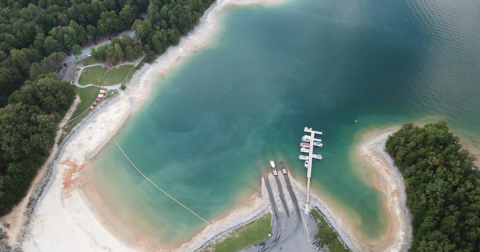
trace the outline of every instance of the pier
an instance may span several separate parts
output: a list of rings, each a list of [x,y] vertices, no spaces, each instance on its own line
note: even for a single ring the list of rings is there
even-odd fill
[[[312,168],[313,163],[312,162],[312,157],[314,146],[314,141],[322,141],[319,139],[315,139],[315,135],[322,135],[322,132],[312,130],[312,128],[305,127],[304,130],[305,132],[310,133],[310,144],[308,160],[307,177],[307,184],[306,197],[305,214],[309,214],[310,204],[309,206],[310,198],[310,184]]]

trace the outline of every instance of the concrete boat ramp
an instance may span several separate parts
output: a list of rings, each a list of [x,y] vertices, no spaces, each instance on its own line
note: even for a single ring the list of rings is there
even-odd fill
[[[313,219],[309,214],[304,215],[301,210],[290,181],[289,174],[283,174],[279,173],[278,176],[273,176],[269,170],[263,171],[263,176],[269,197],[271,208],[272,206],[272,235],[266,240],[260,243],[239,251],[246,252],[266,252],[268,251],[289,252],[293,251],[298,252],[317,251],[314,241],[314,236],[319,232]]]

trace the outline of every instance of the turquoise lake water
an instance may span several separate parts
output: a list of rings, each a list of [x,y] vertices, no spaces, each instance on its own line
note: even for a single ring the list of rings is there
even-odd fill
[[[300,0],[271,5],[230,8],[221,18],[221,28],[211,44],[192,54],[156,83],[150,98],[141,109],[132,115],[116,138],[135,164],[157,184],[206,219],[212,220],[234,206],[242,197],[258,190],[260,169],[267,169],[269,160],[284,160],[298,179],[306,175],[302,160],[298,161],[300,139],[306,125],[323,132],[324,147],[318,151],[325,158],[314,163],[313,180],[318,192],[332,199],[356,220],[356,229],[368,239],[379,239],[385,232],[387,223],[380,192],[359,174],[352,153],[360,132],[370,128],[418,121],[443,119],[472,147],[480,147],[480,31],[480,2],[473,0],[458,1],[352,0]],[[163,244],[174,246],[189,238],[204,227],[204,223],[161,193],[136,172],[112,142],[91,162],[93,182],[100,194],[122,220],[139,232]]]

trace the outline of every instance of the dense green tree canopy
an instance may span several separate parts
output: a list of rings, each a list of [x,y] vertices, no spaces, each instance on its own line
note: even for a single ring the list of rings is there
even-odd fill
[[[45,72],[49,72],[59,67],[51,68],[55,65],[60,65],[64,58],[56,57],[57,62],[52,62],[51,54],[73,50],[78,51],[75,45],[83,46],[87,42],[89,34],[94,40],[99,36],[129,28],[142,11],[146,11],[149,4],[148,0],[132,0],[124,1],[106,0],[102,1],[94,0],[61,0],[49,1],[41,0],[39,1],[0,1],[0,70],[0,107],[5,106],[8,97],[12,92],[20,87],[23,81],[40,70],[37,65],[32,68],[32,64],[39,62]]]
[[[9,97],[9,103],[0,113],[0,214],[4,214],[25,195],[27,189],[38,168],[48,155],[53,145],[56,129],[56,124],[69,108],[75,96],[73,87],[65,82],[59,82],[54,76],[40,75],[36,81],[26,83],[21,90],[14,93]]]
[[[409,124],[404,125],[399,131],[388,138],[387,145],[387,150],[403,174],[407,193],[407,205],[414,217],[412,222],[413,228],[413,240],[410,251],[434,252],[441,251],[480,251],[480,171],[473,164],[475,159],[467,150],[463,150],[459,142],[459,138],[452,134],[445,122],[437,122],[420,127]]]
[[[92,0],[12,1],[0,1],[0,70],[0,107],[6,105],[7,98],[14,90],[19,88],[24,80],[37,74],[40,70],[36,64],[32,69],[32,64],[39,63],[44,72],[50,72],[59,67],[64,58],[58,57],[62,51],[70,51],[78,53],[78,46],[83,46],[89,38],[94,39],[132,27],[136,32],[137,38],[141,40],[142,46],[146,44],[157,53],[163,53],[169,45],[175,45],[179,43],[180,37],[190,31],[198,21],[205,9],[209,7],[213,0],[174,0],[170,1],[154,0],[129,0],[125,1],[107,0]],[[127,45],[118,50],[109,50],[109,63],[121,61],[118,55],[128,59],[134,59],[140,55],[142,48],[137,48],[139,41],[134,45]],[[143,20],[138,16],[143,12],[147,12],[148,20]],[[100,59],[107,60],[106,54]],[[102,54],[106,52],[106,47]]]
[[[127,34],[120,39],[113,35],[111,43],[92,50],[92,56],[98,60],[116,64],[126,59],[131,60],[137,59],[145,52],[149,61],[154,55],[162,53],[171,45],[178,44],[181,36],[190,31],[213,0],[127,0],[123,1],[111,0],[7,0],[0,2],[0,213],[5,213],[23,197],[36,171],[43,161],[52,147],[56,124],[71,104],[75,93],[69,83],[60,83],[49,73],[61,67],[67,52],[71,52],[76,56],[81,53],[80,47],[84,45],[88,39],[96,39],[105,35],[112,35],[129,28],[134,28],[136,38],[130,38]],[[147,12],[148,21],[140,17],[141,12]]]

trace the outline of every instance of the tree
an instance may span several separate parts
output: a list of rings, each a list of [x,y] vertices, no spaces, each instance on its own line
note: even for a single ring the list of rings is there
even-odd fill
[[[117,56],[115,52],[115,50],[113,46],[108,46],[105,52],[107,64],[108,63],[112,65],[115,65],[117,62]]]
[[[93,46],[91,49],[91,54],[94,59],[98,61],[102,61],[102,62],[106,61],[106,50],[108,46],[109,45],[101,45],[97,47],[97,49],[96,50]]]
[[[125,54],[126,58],[130,61],[133,61],[135,59],[133,50],[132,46],[127,46],[126,49]]]
[[[92,38],[95,40],[97,39],[98,35],[98,30],[95,26],[91,25],[88,25],[86,29],[87,34]]]
[[[11,49],[10,53],[12,60],[21,71],[26,76],[29,71],[31,63],[28,61],[24,51],[19,50],[15,49]]]
[[[52,53],[60,50],[60,47],[58,41],[53,38],[52,36],[48,36],[45,40],[43,45],[45,49],[45,54],[48,55]]]
[[[137,15],[137,11],[130,7],[130,5],[125,5],[122,10],[121,12],[120,10],[119,16],[122,21],[124,25],[124,26],[129,27],[134,21]]]
[[[34,63],[31,65],[30,72],[30,79],[35,80],[39,74],[44,74],[44,72],[42,68],[39,63]]]
[[[97,27],[99,34],[104,35],[105,35],[109,32],[115,32],[121,29],[122,25],[121,26],[121,21],[118,17],[115,11],[108,11],[110,12],[105,12],[101,13],[101,16],[99,20],[98,19]]]
[[[147,61],[151,61],[152,59],[150,51],[150,46],[147,44],[145,44],[144,49],[144,53],[145,51]]]
[[[65,59],[65,54],[62,52],[55,52],[51,54],[43,59],[40,63],[45,72],[49,72],[60,66],[61,62],[63,62]]]
[[[480,171],[474,165],[475,158],[467,151],[462,149],[458,138],[450,132],[446,122],[440,122],[427,124],[421,128],[412,124],[407,124],[388,138],[386,148],[403,175],[407,193],[407,205],[413,216],[412,224],[413,230],[413,238],[410,251],[480,251],[480,237],[479,233],[480,227]]]
[[[76,42],[76,41],[75,37],[73,37],[67,34],[64,34],[64,44],[66,48],[71,49],[72,49]]]
[[[116,63],[122,60],[124,55],[123,56],[123,52],[119,44],[115,44],[114,49],[115,47],[115,53]]]
[[[74,30],[76,39],[75,38],[75,43],[78,44],[82,45],[86,43],[88,38],[87,35],[87,34],[83,26],[78,25],[74,20],[71,20],[70,23],[70,28],[72,28]]]
[[[82,48],[78,45],[74,45],[72,48],[72,52],[75,57],[76,60],[78,60],[78,56],[82,54]]]
[[[134,29],[137,36],[138,37],[140,38],[142,42],[146,43],[147,40],[151,32],[152,28],[151,29],[151,24],[150,22],[146,20],[139,22],[139,20],[136,20],[132,28]]]
[[[133,44],[133,40],[128,33],[123,33],[122,36],[121,45],[122,43],[122,48],[126,48],[127,46],[131,46]]]

